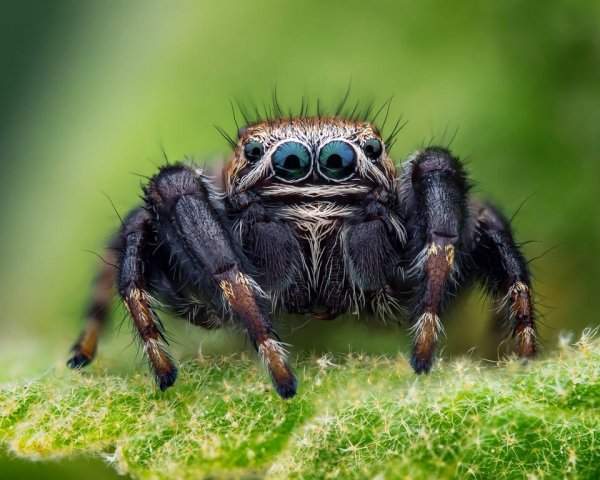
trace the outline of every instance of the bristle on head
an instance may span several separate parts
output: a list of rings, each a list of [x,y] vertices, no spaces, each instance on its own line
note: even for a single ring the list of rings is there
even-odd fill
[[[252,100],[232,99],[231,104],[232,116],[236,132],[258,124],[287,122],[309,117],[323,118],[337,118],[351,122],[371,124],[381,136],[389,152],[399,132],[406,124],[401,117],[396,120],[389,129],[387,127],[393,96],[378,104],[372,100],[364,102],[358,100],[351,103],[351,85],[350,83],[339,101],[327,105],[319,96],[312,101],[306,96],[302,95],[299,106],[284,108],[280,102],[276,88],[274,88],[271,97],[271,101],[260,106]],[[222,127],[216,126],[219,132],[231,146],[235,147],[235,138],[237,134],[232,134]],[[239,125],[242,118],[244,125]]]
[[[304,146],[306,151],[316,155],[324,145],[334,142],[350,144],[355,153],[353,172],[345,179],[330,179],[343,184],[364,182],[373,185],[380,185],[387,189],[392,188],[396,174],[396,167],[389,155],[389,151],[404,124],[400,118],[387,128],[391,107],[392,97],[379,104],[372,102],[350,101],[350,85],[338,102],[327,104],[318,98],[311,102],[303,95],[299,107],[286,109],[280,102],[275,88],[270,101],[260,106],[250,100],[234,100],[231,104],[233,121],[237,130],[234,136],[221,128],[217,129],[235,151],[224,173],[223,183],[228,193],[246,190],[274,177],[271,156],[276,149],[285,142],[291,141]],[[256,143],[262,151],[261,157],[247,158],[243,148],[250,143]],[[300,181],[310,181],[323,173],[315,159],[311,158],[313,175],[310,170]],[[380,142],[378,157],[373,157],[365,150],[374,139]],[[244,125],[240,125],[239,118],[243,119]]]

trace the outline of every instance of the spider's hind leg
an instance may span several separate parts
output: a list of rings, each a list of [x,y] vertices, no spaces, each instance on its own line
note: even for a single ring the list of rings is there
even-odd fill
[[[535,318],[530,275],[525,258],[514,240],[509,222],[497,209],[490,205],[477,203],[473,205],[476,225],[473,242],[474,242],[473,258],[477,275],[489,291],[499,302],[500,313],[508,321],[511,334],[516,339],[518,355],[524,358],[529,358],[535,356],[537,348]]]
[[[82,368],[89,364],[95,356],[100,335],[106,324],[108,318],[110,306],[114,295],[114,291],[118,270],[119,253],[122,248],[122,238],[119,231],[109,242],[102,259],[103,263],[94,281],[91,298],[86,311],[85,320],[85,325],[78,338],[71,348],[72,354],[66,364],[71,368]]]
[[[414,286],[411,320],[411,330],[414,336],[411,363],[416,373],[427,373],[431,368],[438,338],[443,329],[440,317],[450,294],[457,289],[458,266],[464,243],[464,226],[467,215],[466,198],[469,187],[461,163],[443,148],[430,147],[419,153],[407,164],[402,188],[405,195],[405,202],[409,213],[408,217],[409,245],[412,251],[412,265],[409,273]]]

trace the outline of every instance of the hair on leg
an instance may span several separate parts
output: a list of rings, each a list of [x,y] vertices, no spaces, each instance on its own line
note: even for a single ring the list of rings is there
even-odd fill
[[[463,234],[466,215],[466,197],[469,188],[464,171],[459,161],[443,148],[430,147],[415,155],[406,166],[402,188],[408,210],[414,212],[408,221],[409,240],[413,253],[413,259],[409,274],[415,287],[413,296],[411,331],[414,337],[411,364],[416,373],[425,373],[430,371],[438,337],[444,330],[440,319],[449,293],[456,288],[458,269],[458,257],[463,244]]]
[[[132,319],[141,340],[144,352],[147,356],[156,379],[157,384],[162,391],[176,382],[177,370],[171,357],[166,349],[166,342],[159,319],[151,307],[151,296],[147,289],[147,284],[145,276],[145,250],[151,218],[147,211],[140,209],[137,213],[129,218],[123,229],[124,246],[121,258],[118,283],[119,287],[119,292]]]
[[[94,282],[92,298],[87,310],[85,325],[78,338],[71,349],[72,355],[66,364],[71,368],[80,368],[89,364],[95,356],[100,335],[106,322],[113,294],[113,290],[115,282],[117,269],[112,265],[107,264],[102,266]],[[118,260],[115,253],[107,250],[104,258],[106,262],[112,262]]]
[[[251,267],[240,246],[233,241],[223,210],[220,198],[213,192],[208,180],[186,166],[177,165],[164,168],[153,178],[146,190],[146,201],[158,220],[160,236],[166,239],[179,266],[184,269],[188,278],[197,285],[205,285],[208,276],[222,296],[222,303],[240,319],[246,330],[250,339],[264,361],[278,393],[284,398],[292,397],[296,391],[296,380],[287,362],[286,353],[273,328],[268,314],[269,306],[265,295],[250,275]]]
[[[526,358],[535,356],[537,348],[535,317],[530,275],[526,261],[515,241],[508,221],[496,208],[489,204],[481,203],[473,203],[476,223],[473,256],[476,272],[488,290],[499,302],[499,308],[509,325],[511,334],[515,338],[517,351],[520,356]]]

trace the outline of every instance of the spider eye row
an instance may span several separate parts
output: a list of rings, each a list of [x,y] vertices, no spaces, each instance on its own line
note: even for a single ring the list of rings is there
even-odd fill
[[[312,155],[306,145],[297,141],[290,140],[280,143],[271,156],[272,169],[275,176],[283,181],[294,183],[306,179],[311,173],[313,169]],[[336,182],[344,181],[350,179],[355,173],[357,161],[356,151],[350,143],[342,140],[332,140],[320,148],[317,158],[316,169],[326,179]],[[264,146],[259,141],[250,141],[244,145],[244,156],[249,162],[253,163],[261,159],[264,154]],[[371,160],[378,159],[383,150],[381,142],[374,138],[366,141],[363,147],[364,155]]]

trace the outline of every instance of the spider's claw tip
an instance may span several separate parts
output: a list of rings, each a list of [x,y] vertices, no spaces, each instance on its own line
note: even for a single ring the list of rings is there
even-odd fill
[[[176,367],[172,367],[172,369],[164,373],[157,374],[156,379],[157,384],[161,391],[164,391],[175,383],[177,376],[178,371]]]
[[[431,358],[421,358],[415,355],[412,355],[410,361],[411,366],[416,374],[425,374],[429,373],[432,367],[432,362]]]
[[[283,399],[288,399],[294,397],[297,391],[297,379],[292,375],[284,381],[274,382],[274,385],[277,392]]]
[[[80,352],[75,352],[71,358],[66,363],[69,368],[74,369],[79,369],[84,367],[88,365],[92,360],[90,357]]]

